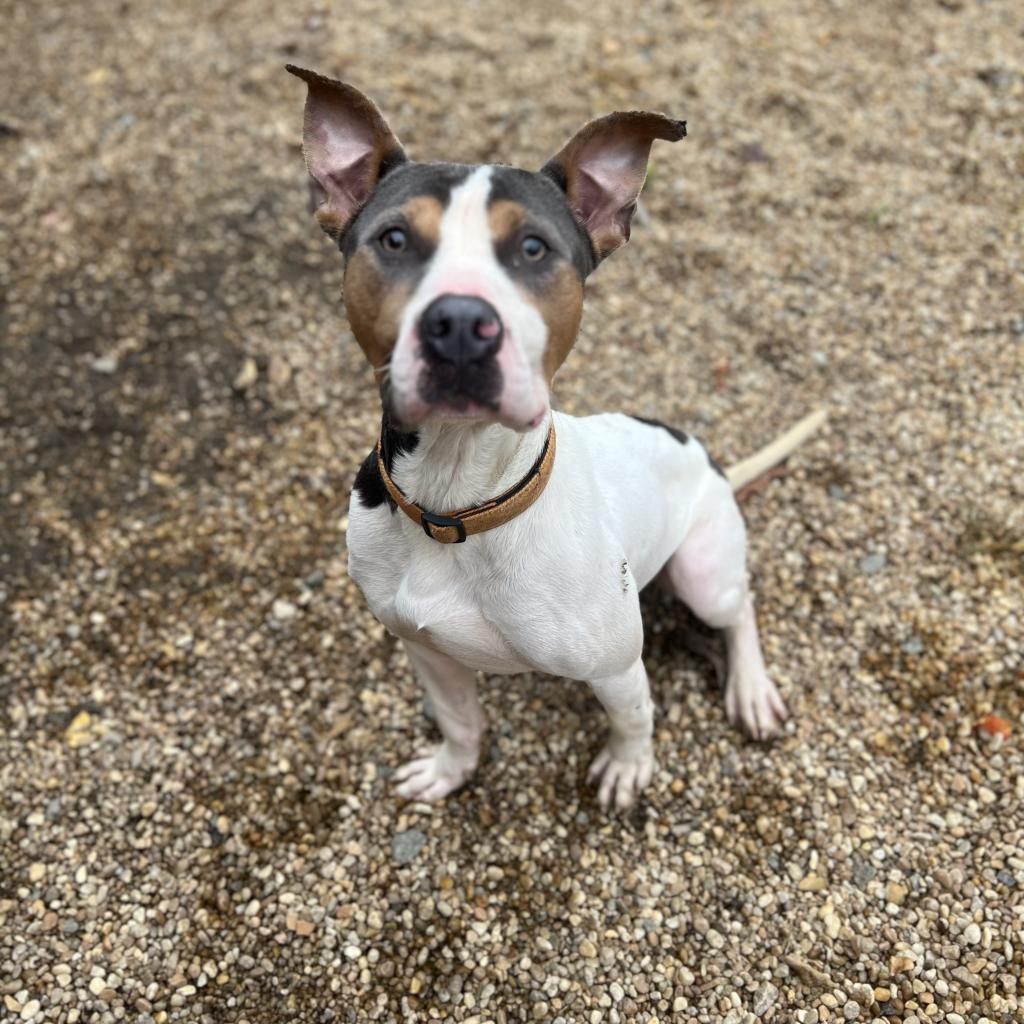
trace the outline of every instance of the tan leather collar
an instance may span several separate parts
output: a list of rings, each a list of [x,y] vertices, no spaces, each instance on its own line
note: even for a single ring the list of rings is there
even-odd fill
[[[379,439],[376,450],[378,468],[385,486],[392,498],[410,520],[423,528],[428,537],[445,544],[464,542],[468,536],[484,532],[505,524],[530,507],[544,490],[552,471],[556,446],[555,431],[553,421],[543,449],[529,473],[514,486],[488,502],[444,515],[430,513],[408,499],[392,480],[386,468]]]

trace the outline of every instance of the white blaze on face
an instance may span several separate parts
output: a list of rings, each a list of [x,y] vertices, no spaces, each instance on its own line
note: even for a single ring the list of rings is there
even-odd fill
[[[541,370],[548,329],[537,307],[524,300],[495,253],[488,214],[492,167],[482,166],[472,171],[466,180],[453,189],[440,223],[439,243],[426,272],[405,309],[397,342],[392,357],[390,375],[393,399],[399,417],[409,423],[421,422],[432,410],[419,396],[417,384],[424,367],[417,327],[421,314],[436,298],[447,294],[480,297],[491,304],[500,318],[505,332],[497,358],[503,381],[497,420],[522,430],[544,416],[550,396]]]

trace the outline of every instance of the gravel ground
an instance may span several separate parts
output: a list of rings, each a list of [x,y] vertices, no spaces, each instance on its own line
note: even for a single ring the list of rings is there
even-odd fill
[[[13,1021],[486,1022],[1021,1021],[1024,1017],[1024,465],[1024,266],[1024,9],[1014,0],[868,3],[793,1],[626,5],[610,0],[406,5],[349,0],[341,14],[316,5],[72,2],[6,7],[7,58],[0,93],[2,336],[0,383],[0,1018]],[[490,753],[475,782],[440,808],[404,805],[389,795],[388,774],[430,731],[410,669],[344,574],[346,492],[378,424],[373,386],[338,304],[339,260],[308,217],[299,147],[302,87],[281,70],[287,59],[345,76],[375,95],[413,155],[540,164],[585,118],[613,108],[654,107],[690,119],[686,143],[656,148],[643,225],[593,281],[582,339],[558,381],[560,407],[578,413],[613,407],[663,418],[702,436],[723,461],[738,458],[819,402],[831,406],[831,426],[745,503],[767,657],[794,713],[780,742],[759,748],[727,727],[710,671],[680,647],[678,612],[657,596],[646,602],[661,774],[627,819],[601,814],[582,776],[601,739],[603,716],[583,685],[531,677],[489,681]]]

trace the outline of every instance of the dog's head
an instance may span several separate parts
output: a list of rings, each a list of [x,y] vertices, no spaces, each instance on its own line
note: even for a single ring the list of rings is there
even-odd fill
[[[614,113],[586,124],[538,173],[507,167],[410,162],[374,103],[353,87],[289,65],[288,70],[308,83],[303,142],[318,223],[338,244],[345,257],[344,295],[353,333],[381,378],[382,394],[390,415],[408,430],[429,419],[497,421],[520,431],[541,422],[549,409],[549,383],[576,339],[581,316],[584,280],[597,264],[628,239],[632,215],[645,178],[650,148],[655,139],[675,141],[685,136],[685,124],[651,112]]]

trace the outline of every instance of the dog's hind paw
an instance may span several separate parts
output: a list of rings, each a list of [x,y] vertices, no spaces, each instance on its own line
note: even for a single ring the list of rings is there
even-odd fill
[[[588,781],[592,782],[599,779],[598,800],[602,807],[608,808],[613,802],[617,809],[626,809],[633,805],[640,793],[650,782],[656,768],[656,762],[648,743],[641,750],[613,753],[610,742],[595,759],[588,772]]]
[[[444,743],[436,747],[424,749],[418,752],[419,756],[397,769],[393,777],[397,784],[396,793],[407,800],[427,803],[439,801],[464,784],[476,768],[476,759],[469,755],[460,753]]]

